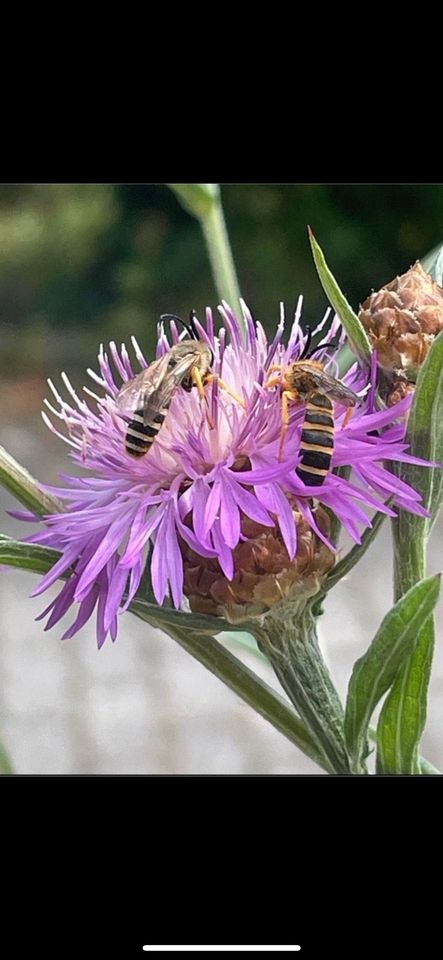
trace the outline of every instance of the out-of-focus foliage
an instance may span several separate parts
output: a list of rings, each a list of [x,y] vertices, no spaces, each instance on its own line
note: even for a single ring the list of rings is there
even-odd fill
[[[80,366],[90,363],[101,340],[126,338],[134,332],[149,354],[153,344],[155,324],[160,313],[170,311],[185,315],[192,306],[198,310],[217,301],[198,222],[187,215],[166,185],[44,184],[36,185],[5,185],[0,188],[0,315],[1,333],[0,368],[7,372],[52,366],[68,353]],[[266,325],[274,325],[281,299],[291,311],[300,292],[305,295],[305,322],[316,322],[327,305],[310,254],[305,225],[310,224],[340,285],[354,309],[368,295],[442,240],[443,232],[443,187],[438,185],[358,186],[316,185],[237,185],[222,185],[222,199],[243,295],[258,318]]]

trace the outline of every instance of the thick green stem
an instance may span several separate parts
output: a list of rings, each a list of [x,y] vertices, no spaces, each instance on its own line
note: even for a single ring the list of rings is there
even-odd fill
[[[416,583],[426,576],[426,547],[425,520],[421,521],[421,530],[415,524],[414,536],[411,536],[410,523],[409,517],[404,511],[400,511],[398,518],[392,521],[392,525],[394,549],[394,598],[396,602]]]
[[[259,647],[269,660],[280,682],[328,760],[335,774],[347,774],[351,772],[343,735],[343,708],[324,661],[318,644],[315,621],[309,605],[302,610],[289,603],[276,612],[270,611],[261,626],[253,628]]]

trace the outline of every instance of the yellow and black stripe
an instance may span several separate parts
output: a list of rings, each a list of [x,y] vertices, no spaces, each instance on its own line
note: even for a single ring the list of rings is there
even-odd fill
[[[325,394],[315,393],[310,396],[302,429],[300,448],[302,455],[300,464],[296,469],[297,474],[304,483],[313,486],[320,486],[324,481],[330,470],[331,461],[334,450],[334,422],[332,413],[333,407],[331,400]]]
[[[132,421],[128,424],[125,441],[125,448],[127,453],[134,457],[141,457],[146,454],[156,437],[163,423],[167,413],[167,407],[165,407],[154,416],[152,422],[144,425],[143,418],[143,410],[141,409],[134,412]]]

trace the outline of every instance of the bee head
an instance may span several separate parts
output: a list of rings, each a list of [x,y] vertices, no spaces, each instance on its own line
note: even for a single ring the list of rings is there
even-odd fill
[[[164,321],[167,320],[173,320],[179,323],[187,332],[190,339],[192,340],[201,342],[201,340],[195,325],[196,311],[191,309],[188,324],[176,315],[168,314],[161,315],[160,320]],[[208,344],[208,349],[210,353],[210,366],[212,366],[214,361],[214,355]]]

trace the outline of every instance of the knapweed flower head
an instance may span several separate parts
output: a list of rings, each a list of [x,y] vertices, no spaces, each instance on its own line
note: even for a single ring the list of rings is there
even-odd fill
[[[399,276],[368,297],[361,306],[359,316],[368,333],[371,342],[377,353],[379,365],[387,372],[415,382],[419,368],[426,358],[435,337],[443,328],[443,290],[422,267],[418,261],[404,274]],[[403,388],[404,395],[408,388]]]
[[[46,424],[71,447],[71,454],[81,476],[61,475],[63,486],[43,488],[61,498],[65,510],[44,518],[44,529],[28,539],[61,551],[61,558],[39,584],[33,595],[42,593],[61,576],[67,578],[60,592],[41,616],[49,615],[46,629],[53,626],[76,603],[76,618],[63,637],[72,637],[96,611],[98,646],[109,635],[116,639],[119,615],[127,609],[140,587],[144,571],[149,572],[156,602],[220,613],[238,622],[244,615],[264,614],[276,603],[308,587],[311,594],[334,563],[335,548],[330,538],[330,513],[334,513],[356,543],[370,523],[365,507],[395,515],[395,504],[424,516],[419,494],[385,468],[384,461],[410,460],[404,441],[404,418],[410,398],[385,411],[375,409],[375,361],[370,378],[356,363],[342,381],[362,399],[348,420],[347,407],[335,403],[335,441],[331,468],[321,485],[307,486],[297,474],[304,407],[293,403],[284,446],[281,450],[282,416],[281,387],[268,385],[271,370],[280,365],[282,371],[301,356],[306,339],[300,326],[301,298],[285,344],[283,315],[271,341],[243,303],[245,332],[227,303],[219,307],[222,325],[216,334],[213,313],[207,308],[205,322],[194,321],[198,336],[210,345],[215,379],[206,385],[203,401],[196,390],[177,386],[161,429],[144,457],[133,458],[124,447],[128,424],[115,399],[123,384],[149,365],[134,338],[133,355],[111,343],[107,354],[102,348],[98,357],[99,373],[90,370],[96,393],[86,388],[88,401],[79,397],[63,373],[66,399],[50,384],[56,403],[46,403],[62,430],[44,413]],[[157,358],[161,358],[182,336],[173,321],[168,330],[159,328]],[[325,346],[315,357],[336,378],[336,362]],[[335,317],[324,339],[335,343],[341,324]],[[331,472],[338,467],[353,468],[348,478]]]

